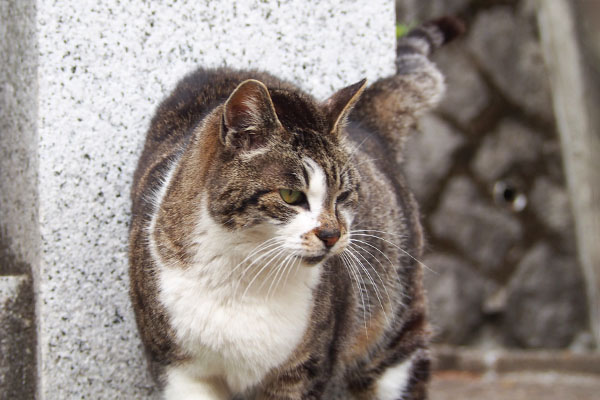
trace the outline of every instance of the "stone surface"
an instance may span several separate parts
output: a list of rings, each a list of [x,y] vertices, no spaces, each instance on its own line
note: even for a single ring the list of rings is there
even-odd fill
[[[451,179],[442,197],[440,206],[429,220],[434,234],[438,237],[451,242],[476,262],[483,271],[492,275],[498,274],[504,265],[505,258],[509,250],[521,240],[523,232],[520,224],[516,218],[508,212],[489,205],[484,201],[474,185],[469,179],[463,176],[458,176]]]
[[[94,398],[150,398],[156,394],[146,372],[143,357],[129,302],[126,252],[130,181],[154,107],[184,75],[200,65],[262,68],[296,82],[321,99],[336,89],[365,77],[374,80],[394,70],[394,14],[390,0],[375,0],[365,7],[363,2],[312,1],[249,2],[181,1],[174,2],[64,1],[5,1],[1,3],[2,54],[2,181],[1,194],[2,224],[7,224],[6,234],[15,240],[17,250],[32,249],[40,258],[29,257],[36,284],[38,320],[39,390],[41,399]]]
[[[493,80],[509,99],[523,108],[528,112],[551,121],[553,117],[549,84],[540,45],[534,33],[534,26],[530,19],[520,17],[512,12],[509,6],[497,6],[485,11],[481,11],[470,29],[468,40],[468,47],[483,68],[487,70]]]
[[[435,53],[434,60],[446,77],[447,88],[445,96],[439,107],[440,110],[463,125],[467,124],[481,113],[490,102],[490,95],[489,90],[479,73],[463,49],[462,41],[450,45],[442,50]]]
[[[536,180],[529,196],[532,209],[538,218],[549,228],[560,234],[570,236],[574,235],[571,209],[567,192],[565,188],[542,176]]]
[[[432,115],[428,115],[419,121],[419,131],[414,133],[407,141],[405,153],[405,172],[410,186],[419,202],[425,202],[437,188],[441,179],[447,175],[452,165],[454,153],[464,141],[460,133],[453,129],[441,119]]]
[[[447,373],[434,374],[429,392],[429,399],[434,400],[476,399],[495,400],[531,400],[535,399],[554,400],[592,400],[596,398],[600,388],[600,379],[595,375],[589,376],[573,374],[563,374],[549,373],[537,374],[525,373],[482,376],[481,375],[465,374],[451,372]]]
[[[577,264],[572,259],[557,253],[547,244],[542,242],[533,247],[520,263],[508,286],[508,297],[505,315],[505,330],[508,342],[521,347],[542,348],[560,348],[569,345],[576,335],[586,325],[586,301],[582,273]]]
[[[472,168],[479,177],[491,183],[501,178],[512,170],[525,169],[530,165],[537,160],[542,150],[542,140],[538,134],[522,124],[512,119],[506,119],[501,122],[496,131],[486,136],[481,145],[472,163]]]
[[[424,277],[430,313],[429,317],[434,333],[434,341],[452,344],[463,344],[473,337],[475,330],[482,324],[484,300],[491,287],[491,283],[482,277],[474,268],[458,258],[444,254],[438,253],[426,257],[423,262],[426,266]]]
[[[15,275],[11,276],[0,276],[0,399],[34,399],[36,385],[35,376],[35,333],[33,296],[31,288],[31,279],[24,275]]]

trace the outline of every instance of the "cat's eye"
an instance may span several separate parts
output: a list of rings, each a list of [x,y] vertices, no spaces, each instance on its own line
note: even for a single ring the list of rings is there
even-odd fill
[[[304,193],[300,191],[288,189],[281,189],[280,188],[279,193],[284,202],[291,205],[298,205],[305,202],[306,200]]]
[[[350,191],[345,191],[338,196],[336,201],[339,202],[343,202],[348,199],[351,193]]]

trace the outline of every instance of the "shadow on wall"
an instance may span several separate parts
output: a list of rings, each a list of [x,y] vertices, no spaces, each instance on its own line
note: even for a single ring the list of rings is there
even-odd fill
[[[447,77],[448,89],[446,97],[435,114],[424,118],[407,148],[406,173],[423,211],[430,250],[423,262],[429,267],[425,276],[433,322],[437,342],[488,347],[557,348],[587,349],[594,345],[588,324],[584,282],[581,269],[577,263],[573,221],[565,184],[560,145],[552,109],[549,83],[542,56],[533,3],[527,0],[468,0],[436,1],[396,0],[398,23],[411,24],[445,14],[461,15],[469,27],[466,36],[436,54],[436,62]]]

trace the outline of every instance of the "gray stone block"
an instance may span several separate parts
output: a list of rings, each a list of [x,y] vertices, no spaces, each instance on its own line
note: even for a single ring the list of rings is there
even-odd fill
[[[587,311],[584,285],[581,271],[575,261],[570,257],[565,257],[555,252],[548,244],[541,242],[534,246],[525,256],[519,265],[508,286],[508,297],[505,318],[505,333],[509,344],[531,348],[562,348],[568,346],[579,332],[585,328]]]
[[[486,136],[473,160],[471,167],[478,176],[484,180],[492,183],[496,180],[501,178],[513,168],[523,164],[535,162],[541,154],[543,141],[538,134],[522,124],[512,119],[506,119],[501,122],[496,131]]]
[[[573,223],[571,210],[568,195],[565,188],[553,182],[546,177],[541,177],[536,180],[530,193],[531,207],[537,217],[548,227],[561,235],[572,236],[574,235]]]
[[[498,6],[479,13],[471,28],[467,39],[469,48],[482,67],[486,69],[496,84],[512,102],[519,105],[529,112],[551,121],[553,119],[551,97],[549,83],[540,45],[535,35],[535,27],[529,19],[520,16],[507,6]]]
[[[35,333],[33,296],[30,277],[24,275],[0,276],[0,399],[30,399],[34,397],[36,388],[35,371]]]
[[[454,152],[464,143],[464,137],[441,119],[432,115],[422,117],[419,123],[419,132],[415,132],[407,141],[405,155],[405,172],[410,186],[419,202],[424,202],[435,192],[442,178],[447,175],[452,165]]]
[[[493,275],[499,273],[504,265],[505,258],[510,249],[519,243],[523,234],[521,225],[517,219],[507,211],[493,207],[483,200],[473,183],[467,178],[459,175],[451,180],[442,196],[441,204],[429,220],[434,234],[438,237],[453,243],[468,256],[477,262],[484,272]]]
[[[464,344],[474,336],[475,332],[483,322],[483,307],[486,296],[492,289],[493,283],[482,276],[471,266],[463,260],[444,254],[435,254],[426,257],[423,262],[427,267],[425,270],[424,279],[430,311],[429,319],[433,327],[435,341],[450,344]]]
[[[33,266],[38,306],[39,399],[94,398],[148,398],[156,395],[146,369],[129,302],[126,253],[130,182],[147,126],[158,103],[184,75],[200,65],[264,69],[296,82],[321,99],[336,89],[365,77],[373,80],[393,72],[395,49],[393,6],[390,0],[377,0],[369,3],[336,1],[242,2],[192,1],[131,3],[115,0],[90,3],[68,0],[59,2],[5,1],[1,3],[2,54],[2,142],[1,215],[15,252]]]
[[[439,105],[439,109],[456,120],[461,124],[466,125],[481,113],[490,102],[490,94],[487,86],[460,43],[450,44],[444,51],[435,52],[434,59],[446,77],[447,87],[446,94],[443,100]]]

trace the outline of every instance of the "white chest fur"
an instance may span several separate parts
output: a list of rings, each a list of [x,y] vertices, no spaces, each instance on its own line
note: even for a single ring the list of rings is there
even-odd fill
[[[236,285],[227,285],[217,288],[213,286],[211,278],[199,273],[199,269],[211,269],[211,266],[196,265],[188,270],[161,268],[160,275],[161,299],[168,311],[180,345],[192,356],[193,361],[188,370],[200,379],[221,376],[233,391],[242,391],[259,382],[269,370],[283,363],[299,344],[306,329],[310,315],[312,300],[312,282],[316,282],[317,269],[302,268],[286,285],[286,290],[279,290],[270,297],[247,296],[242,299],[240,294],[234,292]]]

